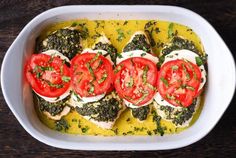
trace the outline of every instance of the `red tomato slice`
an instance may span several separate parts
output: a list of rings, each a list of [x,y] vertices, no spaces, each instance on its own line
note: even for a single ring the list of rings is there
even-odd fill
[[[72,60],[71,64],[72,80],[72,86],[75,91],[82,97],[89,97],[99,95],[107,92],[110,88],[112,84],[114,76],[113,73],[112,65],[109,60],[102,56],[101,54],[97,53],[83,53],[85,54],[80,54],[75,56]]]
[[[34,91],[43,96],[48,97],[58,97],[67,91],[70,85],[70,70],[66,65],[64,61],[58,57],[54,56],[50,56],[45,54],[33,54],[29,61],[28,62],[25,67],[25,71],[26,77],[28,81],[32,87]]]
[[[187,107],[192,104],[194,98],[198,95],[198,91],[201,81],[201,74],[200,70],[198,66],[190,62],[182,60],[174,60],[168,62],[163,65],[162,66],[159,72],[159,75],[157,83],[158,90],[161,96],[167,101],[171,104],[177,106],[182,106]]]
[[[120,97],[121,97],[134,104],[134,105],[141,106],[141,105],[146,103],[151,99],[152,99],[156,91],[156,82],[158,73],[157,72],[156,65],[151,61],[147,59],[140,57],[134,57],[125,60],[118,64],[115,70],[115,81],[114,85],[116,90]]]

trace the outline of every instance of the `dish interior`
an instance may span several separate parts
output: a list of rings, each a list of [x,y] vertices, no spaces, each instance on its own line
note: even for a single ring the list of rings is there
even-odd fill
[[[4,95],[9,106],[23,127],[35,138],[49,145],[62,148],[73,149],[100,150],[143,150],[170,149],[182,147],[197,141],[207,134],[215,125],[226,109],[233,95],[235,84],[235,66],[230,53],[227,47],[219,36],[215,31],[204,19],[192,12],[181,8],[153,7],[147,7],[148,11],[144,11],[143,7],[139,6],[135,7],[117,7],[114,11],[114,7],[107,6],[105,11],[99,7],[92,7],[90,8],[73,6],[75,7],[70,7],[60,8],[46,12],[37,17],[26,26],[9,49],[4,61],[1,74],[2,80],[2,84]],[[31,88],[25,81],[22,70],[22,67],[34,50],[35,40],[43,30],[48,26],[58,22],[71,20],[77,18],[81,19],[102,20],[116,19],[119,20],[129,20],[133,19],[142,20],[148,20],[155,19],[176,22],[188,26],[193,29],[200,38],[204,46],[205,52],[209,55],[208,62],[208,85],[205,94],[205,103],[200,116],[196,122],[188,129],[178,134],[172,135],[166,135],[165,137],[153,136],[119,136],[111,137],[70,135],[57,132],[50,129],[43,125],[38,118],[33,105],[32,94]],[[12,64],[11,68],[6,66]],[[219,64],[217,63],[228,63],[226,64]]]

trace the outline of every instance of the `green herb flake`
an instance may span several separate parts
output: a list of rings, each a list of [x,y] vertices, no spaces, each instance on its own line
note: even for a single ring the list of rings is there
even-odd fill
[[[147,133],[150,137],[152,134],[152,132],[148,130]]]
[[[61,120],[55,122],[56,124],[55,123],[55,128],[57,131],[61,131],[64,130],[65,132],[69,129],[70,125],[68,123],[65,119],[61,119]]]
[[[128,118],[127,117],[126,122],[128,122],[132,119]]]
[[[199,66],[203,65],[203,61],[202,61],[201,57],[195,57],[196,64]]]
[[[156,89],[156,87],[155,87],[151,84],[150,83],[146,83],[147,85],[150,89],[155,91]]]
[[[90,64],[91,63],[86,63],[86,65],[89,71],[93,78],[93,80],[96,80],[96,78],[93,70]]]
[[[90,93],[90,94],[94,92],[95,88],[93,84],[91,82],[90,84],[90,88],[88,92]]]
[[[129,87],[133,87],[134,81],[133,77],[130,77],[130,81],[128,82],[126,82],[126,87],[131,88]]]
[[[129,35],[133,34],[132,33],[131,29],[130,31],[129,29],[126,33]]]
[[[117,53],[117,57],[119,58],[123,58],[123,56],[119,53]]]
[[[185,74],[186,74],[187,80],[190,80],[190,75],[187,71],[186,66],[185,68],[184,64],[182,64],[183,69]]]
[[[69,82],[71,79],[71,77],[67,76],[62,76],[62,81],[67,82]]]
[[[171,38],[173,36],[174,32],[173,27],[174,27],[174,23],[170,23],[168,27],[168,38]]]
[[[156,34],[159,34],[157,33],[161,32],[159,28],[157,26],[155,29]]]
[[[169,94],[166,94],[166,98],[170,100],[175,100],[175,97]]]
[[[88,128],[90,127],[86,126],[81,129],[82,131],[82,133],[88,133],[86,132],[90,129]]]
[[[128,23],[127,19],[123,24],[123,25],[127,25]]]
[[[78,119],[74,118],[73,117],[72,122],[77,122],[77,120]]]
[[[153,110],[152,115],[153,113],[153,122],[157,123],[156,124],[156,129],[155,129],[152,131],[156,134],[159,133],[162,137],[164,134],[164,132],[165,128],[161,126],[160,120],[161,122],[161,117],[158,115],[157,115],[156,111]]]
[[[98,80],[98,82],[99,84],[105,81],[108,76],[107,73],[104,73],[102,76],[102,78]]]
[[[122,29],[118,29],[116,30],[118,34],[117,41],[120,42],[125,38],[125,35],[123,30]]]
[[[160,78],[160,79],[165,85],[166,86],[168,87],[169,85],[168,81],[163,77]]]
[[[141,56],[142,57],[146,55],[148,53],[142,53]]]
[[[137,105],[143,101],[148,95],[150,93],[146,92],[142,92],[142,94],[143,94],[141,98],[138,98],[140,99],[136,102],[136,106]]]
[[[193,91],[195,90],[195,88],[191,86],[186,86],[186,89]]]
[[[76,27],[78,25],[77,22],[73,22],[71,25],[71,27]]]
[[[144,84],[147,82],[147,73],[149,69],[150,68],[146,65],[143,70],[143,74],[142,77]]]
[[[171,67],[173,71],[174,70],[178,70],[179,67],[176,65],[175,65]]]

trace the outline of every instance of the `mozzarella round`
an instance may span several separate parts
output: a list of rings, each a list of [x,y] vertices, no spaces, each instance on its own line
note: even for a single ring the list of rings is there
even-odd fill
[[[71,97],[68,102],[68,104],[69,104],[74,107],[81,107],[84,105],[82,104],[93,102],[99,101],[101,99],[106,95],[104,94],[99,95],[92,97],[81,97],[77,94],[72,93],[71,96]],[[79,97],[79,101],[78,99],[77,97]]]
[[[158,103],[157,104],[161,105],[168,106],[175,108],[181,108],[183,107],[178,107],[171,104],[164,99],[162,97],[158,91],[154,96],[154,100]]]
[[[150,100],[144,104],[138,106],[133,104],[133,103],[130,102],[124,99],[123,98],[124,103],[127,107],[134,108],[139,108],[145,106],[146,106],[152,103],[153,99]]]
[[[67,91],[60,96],[58,97],[46,97],[39,94],[35,91],[34,92],[40,97],[49,102],[54,103],[64,99],[65,98],[70,95],[71,88],[70,90],[70,87]]]
[[[135,57],[140,57],[150,60],[154,63],[156,64],[160,61],[159,60],[156,56],[153,56],[153,55],[142,50],[133,50],[135,51],[124,52],[119,55],[121,56],[116,59],[117,64],[118,64],[123,61],[130,58]],[[142,105],[138,106],[135,105],[124,99],[123,99],[126,106],[132,108],[137,108],[148,105],[149,104],[154,100],[152,99],[146,103]]]
[[[156,64],[160,61],[159,60],[156,56],[153,56],[153,55],[142,50],[132,50],[134,51],[124,52],[119,55],[121,57],[117,57],[116,62],[118,64],[123,61],[130,58],[135,57],[141,57],[149,60]]]
[[[105,95],[106,94],[103,94],[99,95],[91,97],[81,97],[78,95],[83,102],[84,103],[94,102],[99,100],[103,98]]]
[[[42,54],[46,54],[52,56],[57,56],[63,60],[64,60],[69,63],[70,63],[70,60],[65,56],[61,53],[59,51],[55,50],[51,49],[53,50],[48,50],[44,52],[42,52]]]

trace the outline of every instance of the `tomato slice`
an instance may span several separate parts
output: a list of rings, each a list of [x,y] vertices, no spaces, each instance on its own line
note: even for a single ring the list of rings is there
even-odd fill
[[[158,73],[157,72],[156,65],[151,61],[147,59],[140,57],[134,57],[125,60],[118,64],[115,70],[115,81],[114,85],[116,90],[120,97],[121,97],[134,104],[135,105],[140,106],[146,103],[152,99],[156,91],[156,82]]]
[[[25,67],[25,71],[26,77],[28,81],[32,87],[35,92],[43,96],[48,97],[58,97],[67,91],[70,85],[70,70],[67,66],[63,60],[56,56],[52,56],[44,54],[33,54],[30,59],[27,63]]]
[[[198,91],[201,81],[201,74],[200,70],[198,66],[188,61],[177,59],[179,60],[175,60],[167,62],[163,65],[162,66],[159,72],[159,75],[157,83],[158,90],[161,96],[167,101],[171,104],[175,106],[182,106],[187,107],[192,104],[194,98],[198,95]]]
[[[72,86],[75,91],[82,97],[89,97],[99,95],[107,92],[110,88],[112,84],[114,76],[113,74],[113,70],[111,62],[99,53],[91,53],[87,52],[79,55],[77,55],[73,58],[71,62],[72,82]]]

